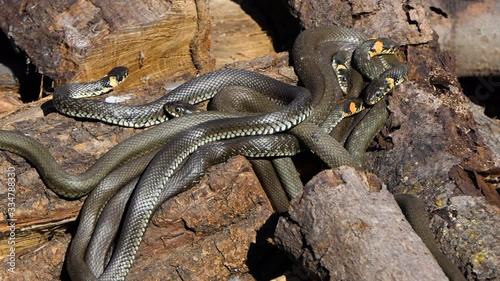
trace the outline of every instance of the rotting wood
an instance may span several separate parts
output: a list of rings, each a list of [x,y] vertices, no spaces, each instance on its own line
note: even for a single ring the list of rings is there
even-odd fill
[[[189,73],[193,75],[201,71],[209,71],[213,69],[213,59],[209,59],[210,42],[208,38],[210,27],[206,0],[178,0],[168,1],[146,0],[130,2],[117,2],[101,0],[95,1],[80,0],[76,1],[8,1],[2,4],[0,12],[0,27],[16,45],[26,53],[31,62],[37,66],[39,71],[55,80],[56,85],[73,81],[88,81],[96,76],[103,76],[112,68],[119,65],[127,66],[135,75],[126,81],[127,87],[143,86],[179,73]]]
[[[306,185],[302,194],[291,202],[289,216],[280,219],[276,232],[276,243],[294,256],[311,274],[312,279],[327,280],[448,280],[424,244],[404,218],[391,193],[384,188],[380,189],[381,182],[373,175],[367,175],[352,168],[343,166],[336,169],[323,171],[317,175]]]

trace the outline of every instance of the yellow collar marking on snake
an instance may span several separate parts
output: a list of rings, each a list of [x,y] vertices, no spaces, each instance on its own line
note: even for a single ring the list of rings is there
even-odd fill
[[[369,52],[369,56],[372,57],[381,54],[383,50],[384,45],[382,41],[377,40],[377,41],[374,42],[373,46],[370,50]]]
[[[355,102],[350,102],[349,105],[349,110],[351,115],[356,113],[358,109],[358,107]]]
[[[395,85],[395,80],[391,77],[386,77],[385,80],[388,86],[388,89],[393,89]]]
[[[342,70],[347,70],[347,67],[346,66],[342,64],[338,64],[337,67],[337,71]]]
[[[110,76],[109,78],[109,82],[110,86],[114,88],[114,87],[118,86],[119,82],[120,83],[116,77],[114,76]]]

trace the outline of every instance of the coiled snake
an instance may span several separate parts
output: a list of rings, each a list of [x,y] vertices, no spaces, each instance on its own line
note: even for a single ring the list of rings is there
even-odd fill
[[[164,199],[168,199],[186,188],[200,176],[201,172],[193,176],[181,168],[179,174],[187,173],[192,176],[177,176],[176,172],[193,152],[204,159],[221,159],[235,153],[247,154],[256,157],[264,155],[293,155],[298,149],[294,136],[282,136],[246,137],[256,135],[270,135],[293,129],[295,137],[314,136],[331,151],[321,151],[321,145],[316,152],[331,166],[346,164],[361,166],[362,156],[368,143],[383,125],[388,114],[384,102],[376,103],[349,135],[346,145],[347,150],[327,136],[323,136],[324,129],[319,127],[328,116],[329,109],[334,107],[342,97],[342,89],[334,78],[330,59],[326,62],[318,58],[318,54],[330,57],[339,50],[353,51],[355,65],[366,76],[374,80],[368,87],[369,92],[365,97],[366,104],[373,104],[389,91],[400,82],[409,70],[402,64],[395,64],[392,57],[383,58],[384,53],[394,47],[393,41],[368,40],[365,36],[346,28],[328,26],[309,30],[298,37],[293,52],[294,66],[307,89],[288,85],[262,75],[242,70],[226,69],[203,75],[181,86],[161,99],[146,105],[130,107],[115,104],[111,105],[89,100],[74,99],[73,94],[84,88],[88,92],[100,94],[101,90],[111,87],[128,75],[125,69],[119,68],[114,70],[105,78],[93,83],[72,84],[59,88],[54,96],[53,102],[58,110],[68,115],[96,119],[113,124],[135,127],[144,127],[160,123],[168,119],[168,114],[164,109],[165,104],[193,104],[212,97],[221,89],[228,86],[242,86],[250,88],[274,100],[284,101],[285,105],[268,112],[243,114],[239,113],[208,112],[196,113],[176,118],[142,133],[123,142],[106,154],[84,174],[75,176],[61,172],[54,160],[37,144],[28,138],[8,132],[0,132],[0,148],[11,151],[29,159],[37,168],[49,187],[62,196],[77,197],[87,193],[112,171],[121,175],[121,170],[127,170],[128,177],[121,184],[131,181],[143,170],[149,159],[153,158],[138,183],[125,218],[125,223],[115,250],[99,280],[123,280],[127,274],[152,213]],[[80,244],[74,241],[69,249],[77,253],[68,255],[68,267],[73,279],[94,279],[89,272],[99,275],[99,270],[87,268],[82,262],[88,240]],[[94,227],[96,218],[107,200],[98,194],[100,189],[95,191],[96,208],[86,204],[85,210],[92,209],[89,220],[83,219],[78,229],[88,230]],[[207,153],[215,148],[210,142],[243,137],[217,144],[229,147],[222,158]],[[287,143],[288,151],[278,144]],[[188,160],[189,165],[193,166],[195,162]],[[306,118],[308,123],[302,123]]]

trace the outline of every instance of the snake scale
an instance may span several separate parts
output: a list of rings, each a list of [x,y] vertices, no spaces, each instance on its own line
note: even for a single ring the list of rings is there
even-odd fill
[[[297,39],[293,50],[294,66],[306,88],[295,87],[249,71],[226,69],[200,76],[184,84],[155,102],[138,106],[111,105],[92,100],[75,98],[74,93],[84,90],[92,94],[101,94],[104,89],[112,88],[129,73],[123,68],[116,68],[106,77],[96,82],[71,84],[56,89],[53,100],[55,107],[62,113],[72,116],[90,118],[122,126],[141,127],[161,124],[121,143],[107,153],[82,175],[70,175],[62,171],[52,157],[36,142],[27,137],[4,131],[0,132],[0,148],[19,154],[34,164],[49,187],[63,197],[78,197],[87,193],[100,183],[100,187],[94,190],[85,204],[78,232],[71,245],[68,257],[68,271],[74,280],[110,280],[123,280],[127,274],[152,213],[165,200],[184,190],[198,180],[206,166],[236,154],[243,154],[251,157],[292,155],[299,150],[297,137],[312,136],[311,142],[321,141],[315,152],[330,166],[345,164],[361,167],[363,155],[369,142],[384,124],[388,114],[383,96],[403,80],[408,71],[404,64],[396,63],[392,54],[397,45],[390,40],[367,39],[365,35],[337,26],[325,26],[304,31]],[[374,106],[342,138],[346,139],[346,148],[334,140],[322,126],[331,117],[328,112],[338,104],[347,88],[362,89],[363,85],[359,82],[343,87],[334,78],[334,68],[330,59],[337,52],[345,50],[351,53],[353,65],[372,81],[367,88],[369,92],[364,98],[365,104]],[[169,120],[165,104],[194,104],[210,98],[226,86],[243,86],[254,90],[274,101],[282,101],[275,109],[256,113],[205,112],[190,114]],[[112,254],[98,253],[85,255],[86,248],[100,248],[89,237],[101,213],[104,217],[121,217],[116,210],[121,209],[113,200],[104,208],[111,195],[122,185],[138,182],[125,215],[124,225]],[[104,234],[97,241],[103,241],[112,234]],[[101,223],[98,229],[113,231]],[[84,260],[95,259],[90,267]],[[281,132],[289,132],[293,135],[275,135]],[[226,149],[218,154],[217,146]],[[105,211],[109,207],[117,207],[111,211]],[[303,138],[302,143],[312,146]],[[344,79],[347,83],[356,79]],[[126,179],[121,177],[124,173],[128,175]],[[144,175],[137,181],[139,173]]]

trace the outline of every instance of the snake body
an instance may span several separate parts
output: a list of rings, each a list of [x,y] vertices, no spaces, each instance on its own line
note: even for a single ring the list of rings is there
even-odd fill
[[[150,103],[143,105],[129,106],[112,103],[106,103],[99,101],[88,99],[75,98],[69,91],[79,91],[73,87],[63,87],[55,90],[53,102],[58,111],[70,116],[99,120],[104,122],[127,127],[146,127],[162,123],[169,119],[169,114],[164,111],[164,104],[181,102],[191,104],[198,103],[211,98],[223,87],[237,85],[251,87],[260,92],[268,92],[275,89],[268,88],[271,85],[275,85],[276,80],[269,77],[245,70],[235,69],[223,69],[200,76],[178,87],[159,99]],[[106,77],[115,77],[117,71],[114,68]],[[91,87],[98,87],[104,83],[99,80],[96,85],[91,84]],[[101,94],[101,91],[93,91],[96,95]],[[124,73],[119,75],[121,77],[125,76]],[[125,72],[122,68],[117,69]]]
[[[200,124],[207,121],[231,117],[241,116],[241,114],[235,114],[216,112],[208,112],[204,114],[184,116],[150,129],[123,141],[106,153],[97,161],[84,173],[75,175],[65,172],[43,145],[29,137],[12,132],[0,130],[0,149],[15,153],[27,159],[36,167],[47,186],[56,193],[61,196],[69,198],[75,198],[83,196],[89,192],[109,173],[119,167],[145,154],[159,150],[172,136],[189,128],[195,124]]]
[[[115,251],[106,269],[99,279],[106,280],[116,280],[124,279],[134,259],[137,249],[162,192],[173,173],[186,158],[199,147],[210,141],[233,138],[237,136],[260,135],[271,134],[284,131],[303,121],[309,114],[310,94],[303,89],[290,104],[275,111],[257,116],[236,118],[219,120],[214,122],[210,121],[175,136],[154,158],[139,182],[134,195],[131,199],[130,205],[125,218],[126,223],[120,237]],[[301,88],[294,88],[295,92]],[[288,117],[283,119],[283,115]],[[172,192],[172,196],[177,193]]]
[[[341,88],[335,77],[331,64],[331,60],[326,58],[330,58],[338,51],[342,49],[353,49],[365,39],[365,36],[350,29],[330,26],[331,27],[322,27],[310,28],[299,34],[294,43],[292,51],[292,56],[295,70],[300,78],[305,87],[309,89],[313,94],[313,103],[315,106],[312,116],[308,121],[317,124],[321,124],[332,107],[334,107],[341,98]]]
[[[255,169],[268,196],[273,199],[273,203],[277,212],[285,212],[288,208],[288,200],[297,196],[302,191],[303,187],[300,177],[291,159],[288,158],[271,159],[272,163],[265,163],[266,160],[253,160],[252,164]],[[288,133],[292,134],[304,143],[306,147],[317,154],[329,167],[336,167],[342,165],[356,165],[351,160],[349,153],[336,141],[328,135],[328,131],[306,120],[289,130]],[[252,89],[243,87],[230,87],[222,90],[212,100],[209,108],[213,110],[222,110],[228,112],[267,111],[276,110],[278,106]],[[337,120],[354,113],[349,107],[346,108],[345,104],[349,105],[350,100],[334,108],[332,112],[337,116]],[[263,174],[266,173],[274,173],[267,170],[272,166],[280,179],[276,179],[272,174]],[[287,196],[278,194],[282,192],[279,186],[283,186]],[[272,184],[267,182],[272,180]]]
[[[453,281],[466,281],[466,279],[457,266],[452,263],[440,250],[429,227],[428,213],[425,211],[425,207],[421,200],[412,195],[406,194],[397,194],[395,198],[403,213],[412,227],[422,240],[430,251],[448,278]]]
[[[390,40],[368,40],[366,36],[346,28],[335,26],[325,26],[311,29],[300,34],[294,45],[293,51],[294,65],[303,83],[311,92],[303,88],[291,86],[249,71],[226,69],[200,76],[182,85],[167,95],[152,103],[136,106],[126,106],[83,99],[73,94],[83,87],[95,94],[112,87],[129,74],[123,69],[115,69],[104,78],[94,83],[70,85],[57,89],[54,95],[54,104],[60,112],[72,116],[89,118],[123,126],[144,127],[158,124],[169,119],[169,114],[164,110],[165,105],[179,103],[194,104],[212,97],[223,88],[229,86],[244,86],[266,95],[272,100],[287,100],[287,104],[270,112],[255,114],[239,114],[206,112],[189,114],[169,121],[124,142],[106,154],[83,175],[73,176],[53,171],[59,169],[53,158],[49,157],[41,146],[29,142],[28,138],[7,132],[0,132],[0,148],[16,153],[27,158],[36,166],[49,187],[62,196],[77,197],[89,191],[107,174],[119,167],[117,176],[126,170],[133,178],[156,152],[137,185],[126,214],[124,227],[110,261],[99,280],[120,280],[124,279],[132,263],[151,215],[163,199],[169,198],[186,188],[186,183],[177,177],[177,172],[189,174],[185,178],[196,177],[186,172],[198,162],[203,162],[201,158],[188,159],[189,155],[206,146],[213,150],[212,142],[221,140],[232,141],[227,139],[245,136],[274,134],[288,130],[308,146],[317,146],[316,153],[330,166],[345,164],[362,167],[362,157],[368,143],[384,124],[388,114],[385,104],[377,94],[365,96],[365,103],[373,106],[353,129],[346,141],[346,148],[328,135],[328,130],[320,127],[329,117],[328,111],[337,104],[345,92],[354,87],[354,92],[363,87],[363,82],[357,82],[351,87],[342,86],[332,78],[335,74],[331,60],[322,60],[323,56],[331,58],[339,49],[352,52],[354,66],[373,82],[369,93],[387,93],[395,85],[401,82],[400,78],[408,73],[408,69],[396,63],[392,56],[385,56],[386,52],[392,54],[393,44]],[[88,269],[84,264],[83,252],[89,240],[83,239],[71,246],[75,253],[68,261],[69,272],[75,279],[94,280],[93,276],[86,275],[91,271],[98,275],[103,268]],[[97,195],[89,208],[93,214],[81,227],[86,231],[94,227],[98,216],[105,203],[101,199],[106,196]],[[245,146],[243,140],[235,140],[235,149],[221,153],[228,156],[237,151],[247,152],[256,145]],[[279,147],[284,141],[273,139],[272,144],[277,146],[275,153],[284,153]],[[206,159],[219,159],[211,154],[198,152]],[[293,98],[285,98],[290,92],[294,93]],[[181,166],[185,162],[191,166]],[[20,138],[24,143],[18,144]]]
[[[125,218],[126,223],[120,237],[115,251],[108,265],[100,278],[103,280],[124,279],[131,265],[151,215],[159,202],[160,193],[164,190],[170,190],[167,183],[182,161],[191,153],[200,146],[213,139],[223,139],[245,134],[240,128],[248,129],[248,134],[264,134],[287,130],[300,123],[294,120],[287,126],[279,120],[291,120],[283,117],[282,108],[262,115],[267,116],[279,113],[277,121],[279,130],[270,128],[266,123],[267,129],[251,129],[257,119],[253,117],[244,117],[240,119],[225,119],[213,122],[208,122],[200,126],[193,127],[191,131],[182,133],[177,136],[158,153],[147,168],[136,189]],[[321,108],[332,101],[336,101],[336,95],[330,95],[324,87],[322,92],[313,91],[313,104],[317,105],[316,110],[311,117],[313,121],[321,122],[322,118],[327,115]],[[299,57],[299,65],[308,65],[303,57]],[[283,108],[290,107],[298,97],[288,105]],[[377,128],[372,126],[375,130],[381,128],[379,123]],[[238,122],[245,124],[238,126]],[[294,93],[296,90],[289,89]],[[249,120],[243,122],[240,120]]]

